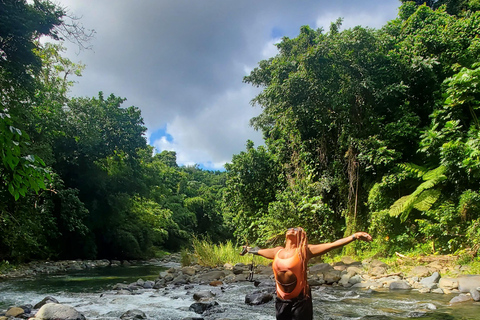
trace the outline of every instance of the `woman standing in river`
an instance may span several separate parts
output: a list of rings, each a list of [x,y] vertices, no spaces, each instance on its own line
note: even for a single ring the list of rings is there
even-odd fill
[[[368,233],[362,232],[357,232],[351,236],[330,243],[318,244],[314,245],[308,244],[306,232],[301,228],[289,228],[286,233],[286,240],[285,247],[278,247],[265,249],[245,247],[242,254],[248,253],[262,256],[268,259],[273,259],[272,266],[276,282],[276,290],[277,294],[275,306],[277,320],[309,320],[313,319],[313,309],[311,293],[307,280],[307,264],[309,260],[314,257],[319,256],[333,249],[341,247],[355,240],[371,241],[372,237]]]

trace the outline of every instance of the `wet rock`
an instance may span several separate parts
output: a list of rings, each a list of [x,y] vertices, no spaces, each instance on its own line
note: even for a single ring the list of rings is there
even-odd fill
[[[245,303],[249,305],[258,305],[262,304],[267,303],[273,299],[273,294],[264,292],[254,292],[256,293],[247,294],[245,297]]]
[[[26,312],[25,311],[23,308],[17,307],[10,307],[5,314],[6,317],[18,317]]]
[[[242,274],[244,271],[248,271],[248,266],[242,263],[238,263],[234,265],[232,269],[233,274],[238,275],[238,274]]]
[[[423,317],[427,315],[427,312],[421,311],[414,311],[410,312],[407,316],[409,318],[418,318]]]
[[[210,282],[209,285],[215,287],[224,285],[223,284],[223,282],[218,280],[217,280]]]
[[[54,303],[58,304],[59,302],[54,297],[48,296],[34,306],[34,309],[39,309],[43,306],[48,303]]]
[[[147,318],[146,314],[142,311],[137,309],[131,309],[133,310],[129,310],[120,316],[120,319],[123,320],[140,320],[147,319]]]
[[[152,281],[145,281],[143,285],[143,288],[148,289],[152,289],[154,286],[156,284]]]
[[[470,290],[470,294],[473,300],[478,302],[479,300],[480,302],[480,291],[479,293],[478,288],[475,288]]]
[[[215,302],[207,303],[198,302],[191,305],[190,304],[189,310],[199,314],[201,314],[210,309],[214,307],[219,305],[218,302],[214,301]]]
[[[85,317],[79,312],[71,306],[55,303],[47,303],[40,308],[36,314],[34,318],[36,319],[49,320],[85,320]]]
[[[472,300],[471,296],[464,294],[460,294],[460,295],[455,297],[450,300],[450,304],[460,303],[469,301],[473,301]]]
[[[214,295],[211,291],[200,291],[195,293],[194,293],[193,297],[195,301],[199,301],[211,299],[211,298],[215,297],[215,293]]]
[[[465,293],[470,292],[471,289],[475,289],[480,286],[480,275],[465,275],[463,276],[459,276],[458,279],[458,288],[460,292]]]
[[[389,288],[391,290],[407,290],[411,289],[410,285],[406,282],[404,281],[395,281],[390,283]]]

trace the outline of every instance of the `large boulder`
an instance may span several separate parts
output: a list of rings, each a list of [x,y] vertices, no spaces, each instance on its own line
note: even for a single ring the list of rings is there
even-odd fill
[[[467,293],[471,291],[469,290],[475,289],[480,286],[480,275],[465,275],[463,276],[459,276],[458,279],[458,290],[463,293]]]
[[[405,281],[394,281],[390,283],[389,288],[391,290],[407,290],[411,289],[411,286]]]
[[[455,297],[450,300],[450,304],[460,303],[470,301],[472,301],[472,297],[468,295],[464,294],[460,294],[460,295]]]
[[[6,317],[12,317],[16,318],[25,313],[25,310],[23,308],[17,307],[10,307],[5,314]]]
[[[85,320],[85,317],[79,312],[71,306],[55,303],[47,303],[41,307],[35,315],[35,319],[50,320]]]
[[[332,284],[339,281],[341,278],[342,272],[338,270],[331,270],[325,273],[324,274],[324,279],[325,283],[330,284]]]

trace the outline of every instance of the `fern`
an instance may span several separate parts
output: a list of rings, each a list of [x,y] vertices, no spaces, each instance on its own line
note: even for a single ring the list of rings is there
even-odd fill
[[[414,192],[409,195],[400,198],[390,207],[389,212],[390,215],[396,217],[400,216],[401,221],[404,222],[408,217],[412,209],[416,209],[420,211],[428,211],[439,198],[442,192],[438,188],[441,182],[448,178],[444,174],[446,170],[445,166],[440,166],[432,170],[428,170],[424,167],[413,164],[401,164],[400,167],[406,171],[407,171],[417,174],[418,178],[422,178],[423,182],[418,186]]]

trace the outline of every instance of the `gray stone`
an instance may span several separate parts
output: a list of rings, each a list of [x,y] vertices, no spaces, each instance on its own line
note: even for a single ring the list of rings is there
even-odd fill
[[[207,273],[198,275],[197,278],[199,281],[206,282],[210,282],[214,280],[218,280],[224,277],[225,277],[225,273],[222,271],[212,271]]]
[[[341,278],[338,283],[341,285],[346,286],[348,284],[351,277],[349,274],[343,274],[341,277]]]
[[[272,300],[273,298],[273,294],[264,292],[255,292],[257,293],[247,294],[245,297],[245,303],[249,305],[258,305],[266,303]]]
[[[478,302],[479,300],[480,302],[480,293],[477,288],[475,288],[470,290],[470,294],[473,300]]]
[[[143,311],[136,309],[132,309],[134,310],[129,310],[120,316],[120,319],[125,320],[140,320],[147,319],[147,317]]]
[[[149,280],[150,281],[145,281],[143,285],[143,288],[147,289],[151,289],[153,288],[155,284],[154,282]]]
[[[85,317],[71,306],[54,303],[47,303],[40,308],[36,314],[34,319],[51,320],[85,320]]]
[[[460,295],[455,297],[450,300],[450,304],[460,303],[463,302],[472,301],[472,300],[471,296],[464,294],[460,294]]]
[[[362,276],[358,275],[354,275],[354,276],[350,278],[348,282],[352,284],[353,285],[358,284],[356,283],[361,283],[364,279],[363,280]]]
[[[421,280],[420,283],[425,287],[430,289],[434,289],[437,288],[437,285],[440,279],[440,275],[438,272],[434,272],[430,277],[427,277]]]
[[[206,290],[204,291],[199,291],[195,293],[194,293],[193,297],[195,301],[207,300],[212,298],[216,296],[210,291],[206,291]]]
[[[326,263],[318,263],[320,264],[316,264],[310,267],[309,270],[310,274],[315,274],[315,275],[320,273],[323,274],[329,271],[333,270],[333,268],[330,264]]]
[[[410,276],[425,277],[429,276],[430,272],[430,271],[427,267],[423,266],[415,266],[410,272],[409,274]]]
[[[458,287],[458,279],[448,278],[441,278],[438,284],[439,288],[451,290],[459,288]]]
[[[341,279],[341,271],[335,270],[331,270],[325,273],[324,274],[324,280],[327,284],[331,284],[337,282]]]
[[[480,275],[464,275],[458,277],[458,288],[460,292],[465,293],[470,292],[471,289],[475,289],[480,286]]]
[[[206,303],[198,302],[191,305],[190,304],[189,310],[199,314],[201,314],[210,309],[218,305],[218,304],[215,300],[214,302]]]
[[[391,290],[407,290],[411,289],[410,285],[407,282],[403,281],[394,281],[390,283],[389,288]]]
[[[34,306],[34,309],[39,309],[43,306],[48,303],[54,303],[58,304],[59,302],[54,297],[48,296]]]

